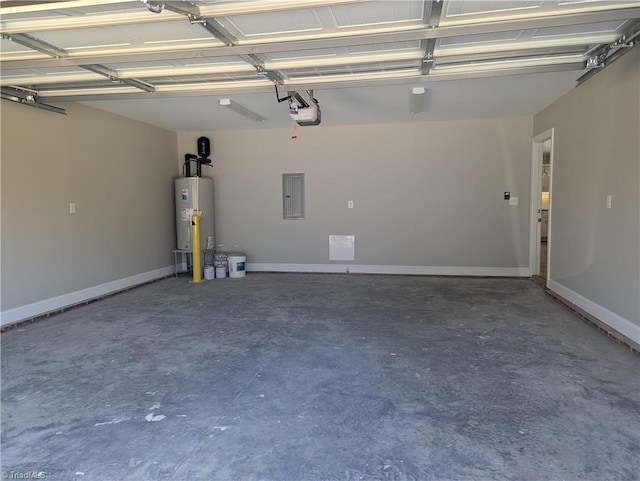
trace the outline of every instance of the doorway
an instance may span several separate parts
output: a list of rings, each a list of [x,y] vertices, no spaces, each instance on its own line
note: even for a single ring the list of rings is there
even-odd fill
[[[548,288],[550,276],[551,224],[552,189],[553,155],[553,128],[534,137],[532,143],[531,188],[530,260],[529,264],[531,276],[541,284]]]

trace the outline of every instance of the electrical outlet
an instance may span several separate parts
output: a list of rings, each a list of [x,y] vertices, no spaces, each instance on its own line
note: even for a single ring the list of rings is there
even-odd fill
[[[348,200],[348,207],[349,209],[353,209],[354,208],[354,204],[353,200]]]
[[[612,197],[611,195],[607,195],[606,200],[606,207],[607,209],[611,209],[612,207]]]
[[[69,213],[71,214],[75,214],[76,212],[76,204],[72,202],[69,205]]]
[[[514,196],[511,196],[509,200],[509,205],[516,206],[519,204],[519,200],[518,197]]]

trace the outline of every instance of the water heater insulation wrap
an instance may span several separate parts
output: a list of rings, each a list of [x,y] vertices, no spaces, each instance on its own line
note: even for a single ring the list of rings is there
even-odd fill
[[[183,250],[192,251],[191,234],[191,219],[194,209],[202,209],[200,221],[200,244],[203,249],[207,244],[207,237],[210,236],[214,239],[215,246],[214,227],[213,190],[213,179],[205,177],[183,177],[175,179],[175,196],[176,218],[177,248]]]

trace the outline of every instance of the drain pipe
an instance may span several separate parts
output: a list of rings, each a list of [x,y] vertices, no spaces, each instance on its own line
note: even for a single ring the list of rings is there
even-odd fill
[[[202,269],[201,256],[200,233],[200,221],[202,210],[200,209],[194,209],[192,216],[191,234],[192,242],[192,252],[193,276],[192,283],[198,283],[202,282]]]

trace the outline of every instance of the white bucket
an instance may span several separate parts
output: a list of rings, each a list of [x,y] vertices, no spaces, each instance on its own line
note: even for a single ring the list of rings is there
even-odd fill
[[[204,276],[206,280],[210,280],[214,279],[214,278],[215,273],[214,266],[209,265],[205,267],[204,272]]]
[[[238,278],[245,277],[246,273],[245,266],[246,268],[246,255],[234,253],[228,256],[229,272],[229,278]]]
[[[225,266],[217,267],[215,269],[215,273],[216,279],[226,278],[226,264]]]
[[[227,256],[225,254],[225,260],[216,260],[214,261],[215,271],[216,278],[226,278],[227,276],[228,265],[227,264],[227,259],[226,261]]]

